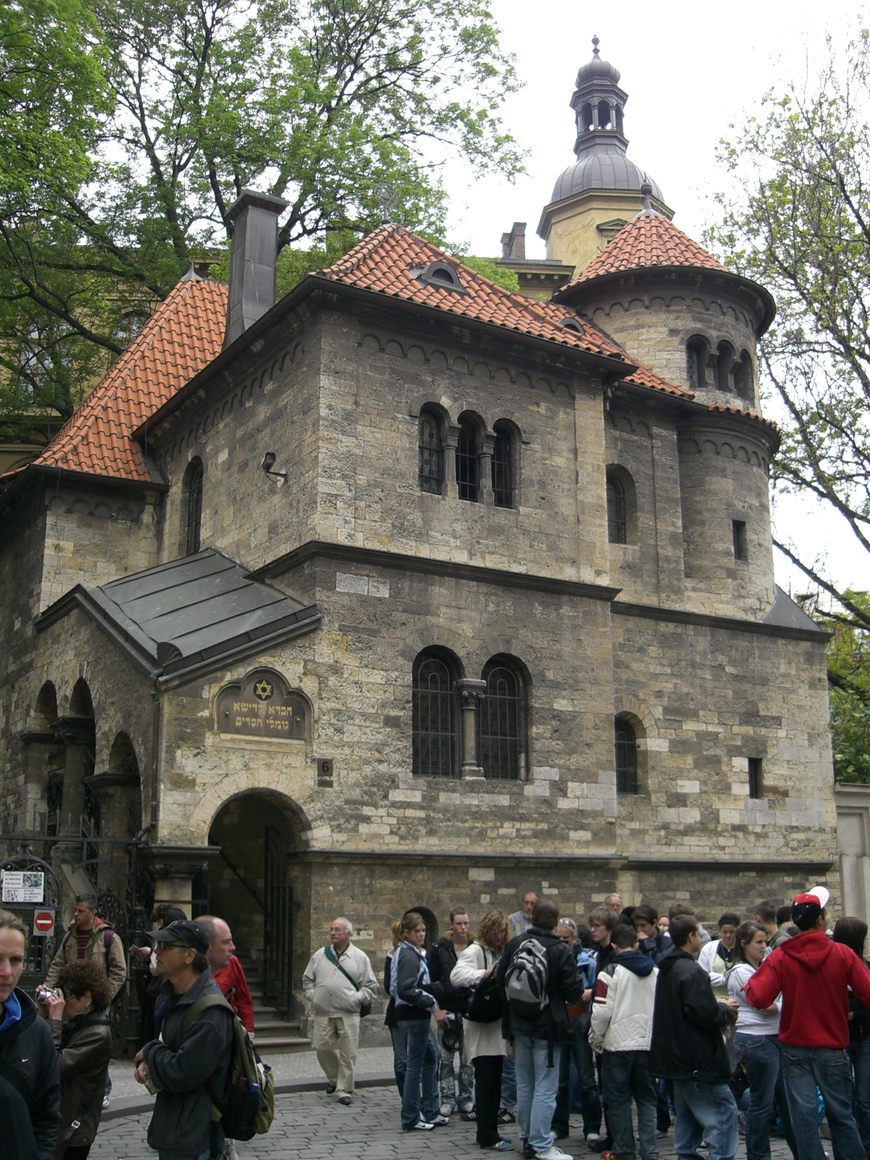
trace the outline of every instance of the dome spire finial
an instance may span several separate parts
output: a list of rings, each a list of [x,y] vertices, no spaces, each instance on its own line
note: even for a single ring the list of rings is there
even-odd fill
[[[593,35],[592,41],[593,49],[593,57],[598,59],[599,55],[599,50],[598,46],[600,41],[597,35]]]

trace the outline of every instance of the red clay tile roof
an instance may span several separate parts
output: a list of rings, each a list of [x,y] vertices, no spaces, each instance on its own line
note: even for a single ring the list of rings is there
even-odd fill
[[[563,346],[633,362],[625,352],[572,310],[545,304],[495,285],[451,256],[402,227],[390,224],[380,226],[331,267],[316,272],[314,276],[477,321],[490,323],[526,335],[550,340]],[[420,281],[420,274],[436,262],[446,263],[455,270],[464,293],[452,290],[445,283]],[[579,327],[579,331],[560,324],[566,316]]]
[[[151,478],[141,446],[130,436],[219,354],[223,342],[228,292],[226,285],[193,279],[180,281],[62,430],[36,460],[34,464],[147,483]],[[442,251],[398,225],[381,226],[334,265],[312,276],[502,327],[515,332],[556,342],[560,345],[636,365],[628,352],[566,305],[539,302],[500,288]],[[625,380],[667,394],[692,398],[691,393],[668,382],[651,369],[642,366],[627,375]],[[420,273],[437,262],[446,262],[456,273],[464,293],[420,280]],[[663,218],[657,219],[691,246],[695,246]]]
[[[623,271],[655,267],[691,267],[722,271],[727,269],[664,216],[653,213],[642,213],[626,224],[580,275],[559,292],[564,293],[570,287],[602,275]]]
[[[151,478],[141,447],[130,434],[219,353],[223,343],[228,292],[226,285],[190,278],[178,283],[60,432],[34,462],[40,466],[54,466],[73,471],[130,480],[148,482]]]

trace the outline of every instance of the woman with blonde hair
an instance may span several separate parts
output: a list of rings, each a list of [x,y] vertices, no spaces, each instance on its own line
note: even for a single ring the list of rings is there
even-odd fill
[[[512,1150],[512,1142],[498,1133],[498,1116],[505,1049],[500,1016],[488,1022],[477,1021],[469,1015],[464,1020],[465,1053],[474,1068],[475,1086],[476,1137],[479,1147],[500,1151]],[[477,942],[466,948],[459,956],[450,976],[450,983],[457,988],[495,986],[494,971],[504,947],[510,937],[510,926],[502,911],[494,910],[487,913],[480,924]]]
[[[450,1118],[439,1114],[437,1071],[438,1053],[431,1029],[432,1014],[439,1020],[446,1017],[434,997],[424,950],[426,935],[425,921],[417,911],[408,911],[392,928],[396,947],[393,954],[390,983],[390,993],[394,1001],[397,1038],[406,1048],[407,1054],[402,1095],[401,1124],[403,1131],[428,1130],[447,1123]]]

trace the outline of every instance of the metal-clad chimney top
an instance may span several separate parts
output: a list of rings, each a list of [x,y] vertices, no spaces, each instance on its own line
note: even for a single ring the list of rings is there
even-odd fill
[[[224,347],[228,346],[274,305],[276,294],[276,266],[278,247],[278,217],[289,204],[284,199],[252,190],[245,189],[226,215],[233,228],[231,248],[228,308]]]

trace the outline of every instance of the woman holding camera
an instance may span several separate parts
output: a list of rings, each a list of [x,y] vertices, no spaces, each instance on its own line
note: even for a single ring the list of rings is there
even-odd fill
[[[80,960],[63,966],[57,978],[57,987],[47,998],[49,1024],[58,1053],[61,1084],[61,1113],[55,1160],[85,1160],[98,1130],[112,1043],[109,1017],[105,1013],[111,998],[111,990],[106,976],[98,964],[89,960]]]

